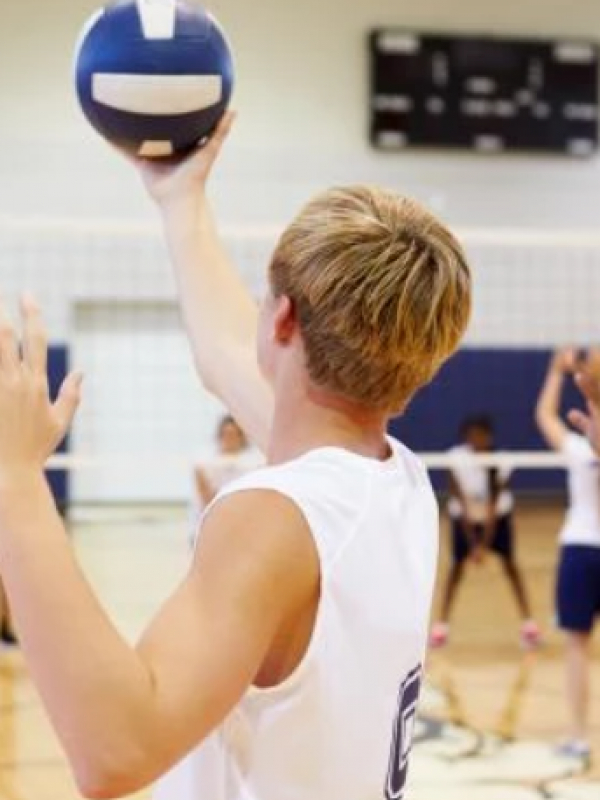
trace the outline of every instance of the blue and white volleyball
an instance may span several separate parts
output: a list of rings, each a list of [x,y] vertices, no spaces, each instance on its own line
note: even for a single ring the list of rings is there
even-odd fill
[[[231,52],[222,29],[211,15],[197,6],[175,0],[124,0],[110,5],[94,14],[84,27],[77,47],[75,63],[76,88],[81,107],[90,124],[103,136],[120,147],[143,157],[160,158],[190,150],[213,131],[227,108],[233,88],[233,65]]]

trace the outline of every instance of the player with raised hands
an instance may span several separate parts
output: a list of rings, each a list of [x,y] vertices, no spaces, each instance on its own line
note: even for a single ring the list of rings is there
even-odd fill
[[[49,402],[45,369],[45,339],[37,310],[31,303],[24,307],[24,346],[21,353],[14,330],[5,322],[0,337],[0,559],[27,661],[84,794],[93,797],[121,797],[160,778],[156,797],[167,800],[270,800],[402,797],[405,785],[412,727],[421,680],[438,546],[437,507],[425,468],[409,450],[385,434],[390,416],[401,412],[457,346],[470,316],[471,280],[463,252],[449,231],[418,204],[378,188],[359,186],[330,190],[308,204],[281,237],[269,267],[267,292],[259,312],[222,250],[205,193],[205,183],[229,127],[228,117],[206,147],[181,165],[141,165],[145,181],[160,209],[178,283],[183,316],[201,378],[267,454],[268,466],[229,484],[206,509],[190,570],[134,649],[121,637],[95,598],[72,553],[43,475],[43,464],[67,429],[77,405],[80,379],[70,376],[55,404]]]
[[[598,459],[586,437],[571,430],[561,416],[561,401],[566,376],[581,368],[585,377],[581,385],[592,388],[592,380],[597,380],[600,373],[600,352],[592,349],[584,360],[578,359],[574,350],[564,348],[553,355],[537,402],[536,419],[539,429],[550,447],[564,456],[567,466],[569,506],[560,534],[561,550],[556,589],[556,602],[558,622],[567,637],[567,695],[571,718],[570,736],[561,747],[563,754],[584,758],[589,757],[588,730],[590,667],[590,639],[597,618],[600,613],[600,484]],[[593,433],[593,422],[574,416],[587,431]]]

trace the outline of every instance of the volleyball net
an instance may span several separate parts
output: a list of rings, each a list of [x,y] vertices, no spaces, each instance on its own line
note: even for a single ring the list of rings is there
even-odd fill
[[[52,342],[51,365],[55,385],[70,365],[84,372],[84,398],[68,443],[68,451],[51,460],[52,473],[64,472],[71,503],[183,501],[190,487],[191,465],[212,451],[216,424],[224,409],[201,388],[181,325],[174,283],[158,222],[78,221],[54,218],[18,218],[0,215],[0,293],[13,311],[19,294],[26,290],[34,293],[42,303]],[[561,460],[541,451],[533,437],[533,392],[539,383],[544,359],[528,362],[523,354],[563,344],[587,345],[600,341],[600,236],[591,233],[512,230],[458,230],[473,266],[475,282],[474,315],[464,345],[473,351],[507,351],[513,365],[505,391],[494,367],[495,384],[480,383],[476,410],[497,416],[502,410],[523,428],[517,437],[503,437],[518,452],[490,457],[510,460],[515,469],[556,469]],[[221,230],[227,250],[252,294],[259,296],[264,289],[266,266],[280,231],[277,226],[224,226]],[[425,451],[428,465],[439,470],[448,467],[443,451],[453,443],[449,430],[437,436],[437,421],[447,417],[446,402],[429,397],[428,440],[406,440],[417,451]],[[460,379],[466,394],[453,396],[456,423],[461,407],[468,414],[468,394],[481,370],[474,364]],[[519,407],[512,402],[526,384],[530,392]]]

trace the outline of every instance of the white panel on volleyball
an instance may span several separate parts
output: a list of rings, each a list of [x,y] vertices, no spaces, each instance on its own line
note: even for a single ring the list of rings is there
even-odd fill
[[[72,494],[74,502],[86,503],[144,501],[181,501],[190,496],[193,461],[211,450],[216,422],[223,409],[202,390],[182,331],[176,306],[172,303],[147,301],[114,303],[100,301],[79,304],[74,308],[72,338],[73,360],[85,373],[85,396],[74,427],[72,442],[74,453],[93,455],[98,466],[72,471]]]
[[[137,6],[145,39],[172,39],[175,34],[177,7],[175,0],[137,0]]]

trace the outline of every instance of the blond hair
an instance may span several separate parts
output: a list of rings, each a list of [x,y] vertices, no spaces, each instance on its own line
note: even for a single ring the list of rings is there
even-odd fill
[[[309,202],[283,234],[273,255],[269,272],[271,287],[275,296],[287,295],[294,303],[306,354],[306,365],[310,379],[316,386],[361,405],[389,413],[400,412],[418,388],[427,383],[456,348],[468,323],[471,304],[471,276],[463,251],[449,230],[420,204],[376,187],[354,186],[329,190]]]

